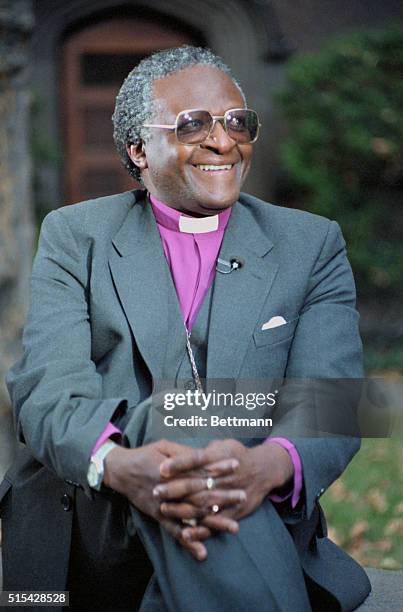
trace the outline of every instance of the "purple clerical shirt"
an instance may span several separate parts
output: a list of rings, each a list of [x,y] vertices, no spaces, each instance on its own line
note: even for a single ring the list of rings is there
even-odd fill
[[[231,213],[231,207],[212,217],[196,218],[185,215],[161,202],[154,197],[150,196],[151,204],[160,235],[166,259],[170,269],[177,294],[183,319],[187,328],[190,332],[208,290],[214,281],[216,263],[226,227]],[[302,464],[298,453],[294,445],[286,438],[275,437],[266,439],[264,443],[277,443],[287,450],[290,455],[294,468],[294,478],[293,487],[289,493],[283,497],[276,495],[270,495],[270,499],[275,502],[281,502],[291,497],[291,504],[293,509],[298,502],[302,488]],[[122,433],[112,423],[108,423],[106,428],[97,441],[92,454],[112,435]]]

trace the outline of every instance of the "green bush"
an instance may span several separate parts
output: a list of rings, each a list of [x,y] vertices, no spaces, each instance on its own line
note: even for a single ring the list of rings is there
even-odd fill
[[[335,219],[340,223],[347,242],[350,260],[354,269],[360,297],[395,299],[402,294],[403,280],[403,215],[402,198],[403,176],[403,26],[387,30],[355,33],[332,41],[318,53],[296,57],[290,61],[287,69],[288,85],[279,96],[280,105],[287,121],[289,135],[280,150],[281,161],[285,167],[294,204],[309,211]]]

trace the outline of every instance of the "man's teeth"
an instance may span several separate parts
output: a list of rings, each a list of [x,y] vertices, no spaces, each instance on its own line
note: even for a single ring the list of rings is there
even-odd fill
[[[233,166],[233,164],[220,165],[202,164],[197,164],[197,168],[204,171],[211,171],[230,170]]]

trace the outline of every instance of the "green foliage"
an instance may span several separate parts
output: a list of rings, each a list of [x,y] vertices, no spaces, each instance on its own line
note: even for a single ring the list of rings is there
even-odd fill
[[[340,479],[335,482],[321,499],[328,519],[330,537],[355,557],[357,561],[367,566],[398,570],[403,569],[403,458],[401,450],[401,439],[367,439],[362,441],[361,451],[356,455]]]
[[[292,59],[287,69],[288,87],[279,96],[280,105],[287,120],[290,135],[281,148],[280,156],[290,179],[291,190],[299,207],[335,219],[341,224],[361,297],[384,296],[387,300],[402,294],[403,282],[403,227],[402,193],[403,181],[403,26],[387,30],[352,34],[333,41],[316,54],[309,54]]]
[[[365,348],[364,357],[364,361],[365,371],[370,372],[377,372],[392,371],[396,370],[398,372],[402,370],[403,358],[403,348],[399,347],[391,347],[387,345],[379,347],[374,343],[368,343]]]

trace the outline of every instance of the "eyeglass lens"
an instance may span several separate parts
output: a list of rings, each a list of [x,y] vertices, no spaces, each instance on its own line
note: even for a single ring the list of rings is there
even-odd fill
[[[213,123],[213,118],[208,111],[200,110],[193,110],[191,111],[185,111],[178,116],[176,126],[176,134],[179,141],[185,144],[197,144],[203,142],[208,136],[211,130]],[[235,109],[226,112],[224,118],[224,127],[228,135],[237,142],[246,144],[255,140],[257,136],[259,124],[257,113],[249,109]]]

